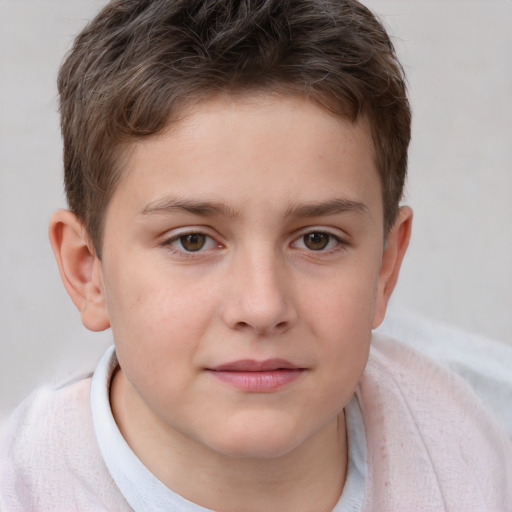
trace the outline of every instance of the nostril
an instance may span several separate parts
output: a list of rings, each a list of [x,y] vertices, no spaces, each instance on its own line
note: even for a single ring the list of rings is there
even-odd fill
[[[261,329],[254,325],[249,324],[251,323],[241,321],[236,323],[234,329],[240,331],[245,331],[249,330],[259,336],[268,335],[273,333],[286,331],[288,327],[288,322],[286,321],[280,322],[276,325]]]
[[[237,322],[234,327],[236,331],[237,330],[242,331],[249,329],[253,329],[248,323],[244,322]]]
[[[284,321],[277,324],[266,329],[260,331],[260,330],[255,329],[255,331],[258,336],[274,334],[278,333],[282,333],[288,329],[288,322]]]

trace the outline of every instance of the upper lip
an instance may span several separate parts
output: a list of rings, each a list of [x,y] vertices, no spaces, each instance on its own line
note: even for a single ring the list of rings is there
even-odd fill
[[[284,359],[270,359],[258,361],[258,360],[245,359],[226,363],[208,369],[215,371],[228,371],[251,372],[273,371],[283,369],[296,369],[294,370],[302,369],[301,367]]]

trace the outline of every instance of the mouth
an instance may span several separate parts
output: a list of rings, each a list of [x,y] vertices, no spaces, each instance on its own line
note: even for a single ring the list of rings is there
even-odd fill
[[[305,368],[300,367],[288,361],[281,359],[273,359],[264,361],[248,360],[243,360],[231,362],[207,369],[210,374],[221,381],[241,391],[252,393],[267,393],[275,391],[288,385],[295,381],[305,372]]]

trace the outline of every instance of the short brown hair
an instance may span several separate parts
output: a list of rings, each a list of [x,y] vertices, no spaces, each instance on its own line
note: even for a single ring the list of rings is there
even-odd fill
[[[392,226],[398,210],[406,174],[411,118],[403,71],[385,29],[369,10],[355,0],[112,0],[79,34],[60,71],[58,81],[64,150],[65,185],[69,207],[84,224],[99,255],[105,210],[121,174],[122,161],[120,149],[123,143],[156,134],[175,120],[187,105],[220,91],[234,94],[261,90],[305,96],[351,122],[365,115],[370,124],[383,193],[385,232]]]

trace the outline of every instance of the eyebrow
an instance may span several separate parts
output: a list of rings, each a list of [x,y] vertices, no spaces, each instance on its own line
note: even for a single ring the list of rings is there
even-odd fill
[[[200,201],[181,198],[164,198],[166,199],[156,201],[144,207],[141,211],[141,215],[165,214],[169,214],[178,212],[201,216],[210,216],[219,215],[234,218],[240,216],[240,212],[231,206],[222,203],[207,201]],[[286,209],[284,217],[293,217],[297,218],[306,217],[318,217],[338,214],[343,213],[368,213],[368,207],[360,202],[344,199],[335,198],[330,200],[318,202],[314,202],[295,205],[290,206]]]
[[[220,215],[228,217],[235,217],[239,216],[239,212],[230,206],[222,203],[207,201],[200,201],[181,198],[167,198],[162,200],[151,203],[141,210],[141,215],[162,214],[167,214],[179,212],[202,216],[207,216]]]
[[[364,214],[369,212],[368,207],[364,204],[360,202],[344,199],[335,198],[330,200],[319,202],[315,202],[291,206],[286,210],[285,217],[318,217],[338,214],[343,213],[359,213]]]

